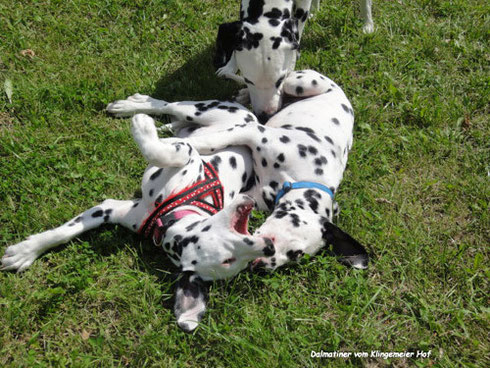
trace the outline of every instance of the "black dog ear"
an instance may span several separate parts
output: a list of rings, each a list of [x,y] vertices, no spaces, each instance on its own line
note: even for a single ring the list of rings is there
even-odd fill
[[[281,35],[285,41],[291,44],[293,50],[299,50],[299,41],[298,20],[296,19],[289,19],[284,22],[281,32]]]
[[[340,262],[358,269],[367,269],[369,258],[364,246],[354,239],[352,237],[330,222],[326,221],[324,224],[323,238],[327,244],[332,244],[334,254],[340,257]]]
[[[201,278],[191,271],[186,271],[182,273],[176,286],[175,297],[174,313],[177,319],[178,326],[186,332],[190,332],[194,330],[202,319],[206,310],[206,306],[208,299],[208,287]]]
[[[234,22],[221,24],[219,27],[218,33],[216,41],[216,50],[214,60],[214,65],[216,69],[220,68],[226,65],[231,58],[234,50],[239,46],[240,40],[240,32],[242,28],[242,21],[236,21]]]

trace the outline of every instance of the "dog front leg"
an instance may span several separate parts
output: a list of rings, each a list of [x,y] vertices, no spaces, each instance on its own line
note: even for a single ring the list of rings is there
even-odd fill
[[[17,244],[8,247],[1,261],[1,265],[0,269],[5,271],[14,270],[20,272],[28,268],[33,262],[37,258],[43,253],[56,246],[67,242],[86,231],[96,228],[105,223],[121,223],[134,231],[136,230],[144,215],[136,212],[143,210],[135,207],[136,201],[127,201],[107,200],[102,203],[88,210],[62,225],[54,229],[30,236],[25,240]],[[120,219],[125,219],[123,223]],[[138,226],[133,227],[134,223]]]
[[[118,100],[107,105],[106,111],[118,117],[129,117],[135,115],[133,114],[141,113],[153,115],[160,115],[164,113],[164,109],[168,104],[168,102],[161,100],[156,99],[146,95],[135,94],[124,100]]]
[[[301,37],[302,33],[309,14],[312,1],[310,0],[295,0],[294,5],[295,9],[294,10],[293,17],[297,19],[298,23],[298,32],[301,39]]]
[[[363,19],[364,23],[363,30],[364,33],[372,33],[374,30],[374,25],[372,17],[372,0],[361,0],[361,15]]]

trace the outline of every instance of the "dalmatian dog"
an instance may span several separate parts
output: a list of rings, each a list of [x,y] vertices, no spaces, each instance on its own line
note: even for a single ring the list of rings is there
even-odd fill
[[[252,264],[252,268],[272,270],[291,261],[295,261],[305,254],[314,255],[321,248],[328,244],[343,263],[362,269],[368,266],[368,254],[360,243],[332,223],[333,213],[336,209],[335,194],[342,179],[351,146],[354,117],[352,106],[341,88],[330,79],[312,70],[291,72],[284,80],[284,93],[298,99],[277,113],[264,126],[255,122],[223,131],[192,138],[185,140],[202,153],[210,153],[228,146],[244,145],[252,151],[256,184],[249,193],[255,198],[260,209],[272,212],[257,230],[254,235],[272,240],[275,250],[275,255],[258,257]]]
[[[106,200],[55,229],[36,234],[19,243],[8,247],[1,261],[1,269],[22,271],[29,267],[37,257],[52,247],[69,241],[82,233],[107,223],[118,224],[153,239],[156,245],[161,245],[172,261],[180,270],[180,278],[176,287],[174,311],[179,326],[187,332],[196,328],[206,309],[208,281],[232,277],[248,266],[250,261],[260,256],[272,256],[275,251],[270,239],[250,235],[247,230],[249,214],[254,206],[253,198],[240,193],[253,176],[249,151],[243,147],[233,147],[217,151],[210,155],[201,155],[191,146],[178,138],[159,139],[153,119],[146,114],[136,114],[132,120],[132,134],[143,155],[149,163],[142,180],[142,198],[130,200]],[[179,131],[179,136],[200,136],[207,130],[231,128],[257,122],[255,117],[240,104],[215,101],[169,103],[158,100],[157,109],[139,109],[151,113],[156,112],[170,115],[175,126],[185,122],[186,127]],[[147,96],[136,95],[127,99],[110,104],[107,110],[121,117],[141,107],[155,105],[154,100]],[[211,122],[214,126],[206,128]]]
[[[244,104],[250,101],[254,112],[263,123],[282,106],[283,88],[283,82],[288,73],[294,70],[299,51],[300,38],[310,11],[311,6],[318,7],[318,1],[304,0],[241,0],[240,21],[221,24],[219,28],[216,43],[216,51],[214,62],[218,76],[234,80],[247,87],[239,91],[237,101]],[[371,10],[371,0],[361,0],[361,12],[365,20],[364,30],[370,33],[373,29]]]

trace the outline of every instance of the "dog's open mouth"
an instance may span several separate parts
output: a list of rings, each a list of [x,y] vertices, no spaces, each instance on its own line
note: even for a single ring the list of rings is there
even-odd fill
[[[248,222],[249,216],[254,206],[252,202],[249,204],[239,205],[234,215],[232,222],[232,228],[237,232],[244,235],[250,235],[248,231]]]

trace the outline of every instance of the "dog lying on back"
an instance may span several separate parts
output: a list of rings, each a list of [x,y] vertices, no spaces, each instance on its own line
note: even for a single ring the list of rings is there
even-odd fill
[[[216,52],[214,62],[218,76],[234,80],[241,84],[246,85],[248,90],[242,90],[237,100],[241,103],[245,103],[249,97],[255,114],[263,123],[278,110],[282,103],[283,90],[282,85],[285,77],[294,70],[299,51],[300,39],[311,7],[318,7],[318,1],[304,0],[241,0],[240,21],[221,24],[219,28],[216,43]],[[373,28],[371,13],[371,0],[361,0],[361,12],[365,21],[364,32],[372,32]],[[239,70],[241,75],[236,74]]]
[[[142,178],[142,199],[118,200],[109,199],[77,216],[57,228],[30,236],[25,240],[7,248],[1,262],[1,270],[24,271],[43,253],[57,245],[65,243],[82,233],[108,223],[121,225],[132,231],[153,239],[156,245],[162,246],[171,260],[180,269],[180,278],[176,288],[174,312],[179,326],[187,332],[196,328],[206,309],[207,293],[206,281],[233,277],[257,257],[275,254],[270,239],[250,235],[247,230],[248,217],[254,205],[254,201],[250,197],[240,194],[253,176],[249,151],[242,147],[232,147],[202,156],[192,147],[178,138],[159,139],[153,119],[146,115],[140,114],[133,117],[132,126],[133,137],[149,164]],[[135,95],[125,100],[109,104],[107,110],[119,116],[129,116],[140,107],[140,112],[167,114],[171,116],[175,124],[194,122],[204,126],[213,123],[213,127],[182,129],[179,133],[181,137],[198,136],[207,130],[232,128],[257,119],[242,106],[235,103],[214,101],[169,103],[152,99],[147,96]]]

